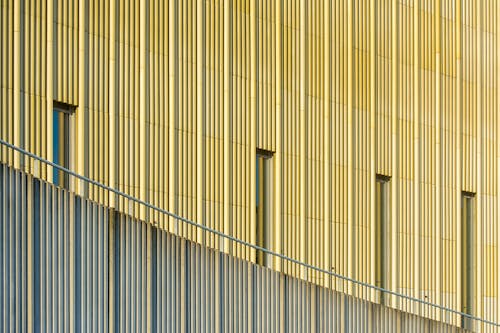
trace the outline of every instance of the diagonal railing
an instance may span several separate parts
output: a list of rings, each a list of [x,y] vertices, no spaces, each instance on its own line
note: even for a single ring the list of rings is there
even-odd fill
[[[444,306],[387,289],[361,281],[318,267],[274,251],[268,249],[251,243],[224,233],[220,231],[201,224],[159,207],[116,189],[84,176],[41,157],[12,144],[0,138],[0,144],[1,144],[17,152],[41,162],[80,180],[98,187],[153,210],[200,229],[226,239],[269,255],[320,273],[322,273],[356,285],[380,292],[384,294],[391,295],[400,299],[431,307],[432,308],[444,311],[450,314],[462,316],[471,320],[496,327],[500,327],[500,323],[485,319]]]

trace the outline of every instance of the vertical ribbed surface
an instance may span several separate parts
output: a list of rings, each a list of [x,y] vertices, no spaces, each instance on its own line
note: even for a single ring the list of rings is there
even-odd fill
[[[28,199],[27,191],[27,175],[17,172],[13,172],[2,165],[0,169],[0,218],[2,222],[0,228],[1,251],[0,276],[1,281],[0,302],[0,329],[4,331],[19,331],[27,329],[27,312],[31,302],[26,298],[27,284],[32,281],[27,279],[27,262],[26,243],[27,227],[31,218],[26,215],[26,207],[33,202]]]
[[[53,42],[53,74],[54,99],[63,102],[74,105],[78,105],[78,29],[79,25],[78,4],[78,0],[57,0],[53,2],[53,12],[52,17],[54,21],[53,26],[54,30],[52,34]]]
[[[75,159],[70,164],[75,171],[166,209],[248,241],[255,241],[255,149],[274,151],[275,207],[273,223],[276,232],[270,248],[335,272],[373,283],[375,267],[373,263],[375,174],[390,177],[390,289],[461,310],[460,199],[462,191],[475,192],[476,263],[475,314],[498,322],[500,241],[499,216],[499,171],[498,26],[499,4],[493,0],[353,0],[333,1],[171,0],[53,1],[3,0],[0,9],[0,137],[48,159],[53,159],[52,112],[53,100],[77,105],[70,145]],[[76,182],[70,189],[101,204],[197,242],[247,260],[255,260],[255,252],[224,241],[114,197],[97,188]],[[288,274],[370,299],[370,295],[345,283],[278,261],[272,266]],[[53,172],[36,162],[21,158],[2,146],[0,160],[49,181]],[[424,311],[403,302],[390,302],[396,308],[440,319],[438,311]],[[459,324],[458,316],[449,319]]]
[[[172,332],[204,331],[209,332],[281,332],[331,331],[364,332],[370,328],[375,332],[420,332],[425,328],[428,332],[461,331],[448,325],[392,309],[318,286],[216,251],[171,234],[94,202],[74,195],[38,179],[1,164],[0,171],[0,326],[3,331],[65,331],[134,332],[139,331]]]

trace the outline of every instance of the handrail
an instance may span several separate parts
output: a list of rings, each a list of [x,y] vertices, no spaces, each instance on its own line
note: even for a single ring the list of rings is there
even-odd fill
[[[217,230],[198,223],[159,207],[94,180],[81,175],[73,171],[52,162],[1,139],[0,144],[20,153],[23,154],[79,179],[108,191],[151,209],[198,228],[224,238],[273,256],[277,257],[294,264],[326,274],[351,283],[387,294],[391,295],[413,302],[428,306],[493,326],[500,327],[500,323],[495,322],[478,317],[450,308],[434,303],[383,288],[361,281],[318,267],[270,250],[226,234]]]

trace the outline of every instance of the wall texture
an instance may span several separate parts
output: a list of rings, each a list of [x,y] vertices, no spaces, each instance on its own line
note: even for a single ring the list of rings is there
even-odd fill
[[[466,332],[452,326],[413,315],[320,287],[199,245],[80,197],[6,166],[0,163],[0,314],[0,331],[55,332],[109,332],[191,332],[300,332],[333,331],[352,332],[367,331],[370,326],[371,332]]]
[[[2,0],[0,17],[1,137],[44,157],[53,159],[51,126],[53,100],[76,105],[72,169],[159,206],[246,240],[255,241],[255,149],[273,150],[275,163],[274,251],[374,284],[375,174],[391,176],[391,289],[460,310],[461,231],[459,227],[461,191],[476,193],[476,315],[499,322],[499,275],[500,241],[499,214],[500,126],[498,90],[499,56],[498,28],[499,4],[493,0],[354,0],[334,1],[312,0],[277,1],[157,0],[68,1]],[[252,261],[256,253],[203,233],[122,201],[96,188],[77,183],[71,187],[80,194],[179,235]],[[353,294],[360,293],[354,288],[276,261],[275,269]],[[1,148],[1,160],[45,179],[52,179],[52,171]],[[440,313],[427,313],[438,320]]]

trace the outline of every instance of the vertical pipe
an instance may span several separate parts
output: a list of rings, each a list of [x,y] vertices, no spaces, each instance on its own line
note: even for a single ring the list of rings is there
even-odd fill
[[[223,218],[224,222],[223,231],[227,234],[232,234],[231,213],[230,215],[231,205],[231,181],[232,179],[230,166],[231,150],[231,125],[230,121],[232,109],[232,63],[231,59],[232,55],[232,18],[231,20],[232,14],[231,0],[226,0],[224,3],[224,25],[224,76],[223,80],[224,98],[223,120],[224,124],[223,135],[224,148],[223,161],[224,178],[223,193],[224,207]],[[228,238],[224,238],[221,250],[227,253],[230,253],[229,242]]]
[[[125,76],[124,70],[127,56],[124,45],[122,42],[124,34],[124,29],[120,29],[123,25],[125,17],[125,9],[122,0],[117,0],[118,4],[118,8],[116,8],[116,22],[115,26],[119,29],[115,33],[117,52],[120,61],[116,63],[116,77],[121,78],[121,79],[117,81],[117,85],[115,102],[110,105],[113,107],[120,107],[120,109],[116,115],[116,129],[118,134],[125,137],[127,129],[124,116],[126,111],[124,102],[126,94],[125,91],[127,82],[124,80]],[[115,145],[117,160],[116,169],[120,169],[115,175],[115,182],[120,190],[125,190],[125,178],[128,172],[126,164],[124,161],[126,153],[126,145],[117,139]],[[123,197],[117,197],[116,207],[121,210],[125,210],[125,201]]]
[[[317,296],[318,298],[317,292],[318,288],[314,285],[309,285],[308,288],[309,293],[307,301],[309,303],[310,313],[309,311],[307,320],[309,321],[310,328],[310,332],[319,332],[319,328],[317,326],[316,316],[318,312],[317,303]],[[306,306],[302,305],[304,308],[308,308]]]
[[[116,34],[116,0],[111,0],[109,3],[109,35],[109,83],[109,136],[108,140],[109,148],[109,185],[113,188],[117,188],[116,179],[116,146],[117,142],[116,137],[116,90]],[[109,204],[111,208],[115,208],[115,203],[116,195],[110,193]]]
[[[300,222],[299,226],[300,234],[299,238],[300,258],[301,261],[306,261],[306,242],[307,238],[306,231],[306,125],[306,111],[307,113],[306,107],[307,103],[306,98],[306,89],[307,85],[306,80],[306,47],[306,32],[307,17],[306,8],[306,0],[300,0],[300,83],[300,87],[299,91],[300,95],[300,103],[299,107],[300,119],[300,168],[300,192],[299,207]],[[307,280],[307,272],[305,268],[301,266],[300,269],[300,277]]]
[[[497,37],[496,42],[496,52],[497,72],[496,79],[497,99],[496,97],[497,103],[496,107],[497,113],[496,139],[497,147],[497,189],[496,193],[497,197],[497,222],[500,217],[500,98],[498,97],[500,89],[500,39],[499,41],[500,33],[500,25],[497,20],[496,24],[496,33]],[[496,287],[497,293],[496,298],[497,302],[496,309],[500,309],[500,273],[498,269],[500,266],[500,227],[497,223],[497,235],[496,239],[497,255],[497,269],[494,273],[493,280],[496,281]],[[495,2],[496,6],[495,11],[497,19],[500,16],[500,2]],[[498,312],[495,318],[498,322],[500,320],[500,316]],[[495,286],[491,287],[495,289]]]
[[[69,264],[69,327],[71,331],[76,331],[76,309],[75,311],[77,299],[76,298],[76,267],[75,269],[76,259],[75,251],[76,245],[76,238],[77,236],[75,230],[75,201],[76,199],[74,194],[70,194],[68,199],[69,203],[69,253],[70,259],[68,260]]]
[[[53,15],[53,1],[47,1],[47,21],[46,19],[47,26],[47,49],[46,68],[47,66],[46,78],[47,82],[46,86],[47,92],[46,90],[47,124],[46,132],[47,140],[47,160],[54,161],[54,155],[52,141],[53,143],[53,132],[51,127],[53,123],[53,51],[54,47],[53,42],[53,24],[54,20]],[[47,167],[47,178],[51,183],[53,180],[53,167]],[[17,3],[20,1],[14,1]]]
[[[370,253],[371,273],[370,283],[374,285],[376,284],[376,250],[375,246],[376,242],[376,210],[375,203],[376,171],[376,86],[376,56],[377,52],[376,47],[376,21],[375,0],[370,0],[370,89],[370,104],[369,108],[370,112],[370,121],[369,125],[370,145],[369,184],[369,211],[370,233]],[[372,290],[371,300],[375,300],[376,291]]]
[[[25,143],[24,147],[25,147],[38,154],[42,153],[37,148],[37,142],[41,141],[37,134],[41,125],[37,119],[43,111],[35,112],[32,107],[34,101],[29,97],[29,94],[24,93],[25,97],[24,109],[23,110],[25,114],[25,126],[24,131]],[[24,73],[23,86],[24,90],[31,85],[31,73],[35,72],[34,70],[35,56],[30,55],[31,52],[24,51],[24,58],[28,52],[28,55],[24,62],[25,66]],[[34,42],[33,33],[30,28],[31,27],[30,20],[27,20],[25,15],[23,30],[24,28],[24,50],[30,50],[35,48],[31,46]],[[40,162],[35,160],[26,159],[29,172],[36,177],[40,177],[39,168]],[[26,8],[26,3],[23,7]]]
[[[153,283],[154,279],[153,274],[153,230],[154,226],[150,223],[145,224],[146,230],[146,281],[146,295],[143,296],[146,301],[146,322],[147,332],[152,332],[153,324],[153,316],[155,315],[153,312],[153,299],[159,297],[153,294]]]
[[[286,307],[286,298],[287,300],[285,285],[286,281],[286,277],[284,273],[280,273],[278,279],[279,277],[279,296],[280,294],[279,301],[279,324],[280,332],[283,333],[287,330],[285,330],[286,320],[286,313],[285,315]]]
[[[435,0],[435,23],[436,29],[435,33],[436,63],[436,92],[435,90],[436,98],[435,112],[436,122],[435,132],[436,141],[435,145],[436,171],[436,193],[435,230],[435,237],[436,261],[435,265],[436,301],[437,305],[441,303],[441,239],[442,214],[441,210],[442,202],[442,191],[443,189],[441,175],[442,168],[441,135],[441,90],[441,5],[441,0]],[[440,311],[436,310],[437,315],[436,319],[440,320]]]
[[[247,311],[248,332],[254,332],[254,325],[253,321],[254,313],[254,309],[253,304],[255,292],[253,288],[254,285],[253,270],[254,269],[253,264],[247,264],[246,267],[246,273],[247,288],[246,297],[248,298],[247,303],[248,313]],[[252,4],[255,1],[251,1]],[[255,257],[253,257],[253,260],[255,260]]]
[[[177,32],[178,18],[178,14],[177,10],[178,0],[172,0],[168,2],[169,22],[169,34],[168,38],[169,44],[169,104],[168,108],[169,124],[169,171],[168,175],[169,191],[169,210],[173,212],[177,212],[177,178],[178,174],[177,135],[177,122],[176,124],[178,109],[178,36]],[[168,231],[175,234],[178,230],[177,225],[178,221],[170,217],[168,220]]]
[[[35,305],[33,301],[35,299],[34,294],[34,254],[34,202],[35,200],[33,190],[34,179],[29,175],[27,178],[27,208],[26,220],[27,230],[26,246],[27,268],[27,288],[26,292],[27,316],[27,323],[26,327],[28,332],[34,332],[34,307]]]
[[[97,70],[96,62],[98,49],[96,42],[96,35],[98,35],[97,23],[99,16],[97,9],[95,7],[99,5],[93,1],[89,1],[84,5],[88,6],[88,25],[86,25],[86,37],[88,40],[88,47],[86,51],[86,65],[88,73],[88,77],[85,81],[86,86],[85,88],[88,98],[86,99],[87,103],[84,113],[87,113],[87,120],[88,128],[85,132],[86,138],[85,147],[90,153],[84,157],[83,163],[88,166],[86,175],[93,178],[96,176],[95,161],[97,160],[98,148],[95,143],[98,136],[98,124],[96,121],[97,112],[94,112],[97,108],[98,93],[97,84],[91,86],[89,82],[100,82],[96,76]],[[93,200],[97,200],[95,193],[99,189],[92,185],[88,186],[89,191],[88,196]]]
[[[96,105],[96,110],[101,110],[101,113],[96,116],[96,119],[98,123],[98,135],[96,139],[98,148],[97,156],[96,178],[106,182],[109,180],[105,173],[105,169],[108,165],[109,154],[105,150],[110,139],[108,130],[104,120],[104,105],[106,102],[106,109],[108,108],[109,86],[107,73],[104,69],[109,65],[109,61],[107,61],[106,53],[107,51],[104,45],[104,38],[99,38],[97,44],[98,50],[98,61],[96,62],[99,74],[96,76],[100,82],[99,87],[98,99]],[[108,5],[108,2],[100,2],[98,10],[100,18],[98,22],[99,25],[97,30],[102,34],[107,35],[106,26],[106,21],[109,17],[104,4]],[[99,202],[105,205],[109,205],[104,189],[100,188],[96,193]],[[67,87],[65,87],[65,91],[67,91]]]
[[[355,255],[354,251],[355,241],[354,200],[355,196],[354,187],[355,183],[354,156],[354,94],[353,90],[354,68],[354,56],[353,52],[354,38],[353,0],[348,0],[347,17],[347,105],[347,152],[348,156],[347,167],[347,220],[348,236],[347,243],[348,277],[354,278],[355,270]],[[347,293],[352,294],[354,289],[352,284],[348,283]]]
[[[399,138],[398,129],[397,89],[398,58],[397,60],[398,51],[397,49],[398,19],[397,12],[398,0],[392,0],[391,5],[391,103],[391,142],[392,150],[391,167],[392,171],[391,194],[391,212],[392,236],[391,245],[392,249],[391,278],[391,290],[398,291],[398,281],[399,259],[397,254],[399,253],[398,235],[399,231],[398,206],[398,198],[399,200],[398,189],[399,176],[398,167],[398,142]],[[397,298],[393,298],[392,306],[398,308]]]
[[[147,38],[147,30],[146,20],[148,19],[146,11],[147,4],[147,0],[140,1],[139,16],[139,144],[139,198],[144,201],[148,201],[147,192],[148,185],[147,180],[148,167],[147,165],[149,148],[146,141],[147,106],[148,103],[146,87],[146,76]],[[144,205],[140,205],[139,218],[144,221],[146,218],[146,208]]]
[[[20,86],[21,64],[22,61],[20,51],[20,37],[21,1],[17,0],[14,4],[13,22],[14,26],[13,57],[14,62],[13,67],[14,71],[13,80],[13,112],[14,116],[13,123],[13,137],[14,145],[21,147],[21,117],[20,115],[21,111],[20,107],[21,91]],[[14,153],[14,167],[19,168],[22,154]],[[52,30],[48,30],[48,32],[52,32]],[[51,87],[51,84],[47,85]]]
[[[117,317],[116,312],[119,308],[119,304],[114,303],[116,299],[115,293],[119,292],[119,286],[115,286],[115,277],[119,273],[115,271],[116,266],[116,262],[118,258],[119,253],[116,253],[116,249],[115,245],[117,243],[115,238],[116,234],[115,230],[117,226],[116,215],[115,211],[112,207],[109,211],[109,241],[108,245],[109,261],[109,281],[108,279],[109,287],[109,299],[108,297],[109,305],[108,321],[109,323],[109,332],[113,333],[118,329],[115,326],[115,320]],[[73,331],[74,331],[73,326],[71,326]],[[74,301],[69,303],[74,303]]]
[[[475,303],[473,308],[474,314],[479,317],[483,316],[482,306],[483,276],[482,272],[483,268],[482,258],[483,238],[482,240],[483,217],[483,169],[483,126],[482,93],[481,89],[482,85],[482,45],[483,43],[481,29],[483,7],[482,6],[483,1],[478,1],[476,11],[476,33],[475,37],[477,42],[476,53],[477,62],[475,63],[477,76],[476,83],[476,120],[477,150],[476,154],[477,168],[476,180],[477,184],[477,200],[475,213],[477,222],[475,227],[476,233],[475,256],[474,260],[476,264],[476,291],[473,293],[475,297]],[[478,323],[472,327],[478,331],[482,331],[482,324]]]
[[[457,124],[456,139],[457,148],[456,159],[456,180],[457,186],[455,194],[456,211],[455,213],[460,222],[456,224],[456,264],[456,275],[457,281],[456,286],[456,309],[462,310],[461,300],[462,298],[462,257],[461,259],[462,239],[461,221],[462,217],[461,209],[462,191],[462,160],[463,156],[462,137],[463,126],[462,121],[463,117],[462,82],[462,0],[457,0],[455,20],[456,28],[456,36],[457,72],[457,114],[458,116],[456,120]],[[460,325],[461,316],[457,316],[456,321],[454,321],[454,325]]]
[[[250,242],[255,245],[256,241],[256,183],[255,167],[256,159],[256,120],[258,100],[257,91],[258,70],[257,67],[257,31],[258,15],[257,0],[250,0],[250,74],[251,80],[250,85],[250,226]],[[256,262],[256,251],[252,248],[250,251],[250,255],[252,262]]]
[[[205,49],[206,45],[205,38],[205,0],[197,0],[197,10],[196,8],[197,18],[196,22],[197,28],[196,34],[197,36],[197,49],[196,53],[197,69],[197,97],[196,101],[197,105],[196,138],[197,147],[196,150],[197,155],[196,158],[197,167],[196,184],[196,217],[198,223],[204,223],[203,212],[203,198],[205,185],[204,172],[205,161],[204,156],[203,132],[205,121],[204,115],[205,111],[205,93],[206,89],[205,82]],[[203,232],[199,227],[197,230],[197,242],[204,245]]]
[[[86,0],[79,0],[79,39],[78,43],[79,53],[78,59],[79,63],[79,67],[78,98],[79,98],[78,109],[75,116],[76,118],[76,128],[77,132],[76,143],[76,155],[75,168],[77,173],[81,175],[86,175],[86,151],[87,151],[85,135],[86,117],[86,83],[86,33]],[[86,192],[86,184],[81,180],[76,180],[75,192],[80,195],[85,196]],[[47,126],[51,125],[50,115],[47,121]],[[52,63],[52,59],[47,58],[48,65]],[[51,115],[52,110],[48,108],[47,112]],[[50,141],[48,141],[48,146],[51,146]],[[50,101],[48,97],[46,101]],[[52,72],[48,70],[47,73]],[[48,173],[48,179],[50,177]]]
[[[213,312],[215,316],[215,332],[221,332],[223,323],[221,323],[221,298],[220,296],[222,291],[221,289],[221,285],[218,281],[223,277],[221,276],[222,270],[221,268],[223,255],[224,254],[216,253],[214,254],[215,258],[213,268],[214,272],[213,276],[215,277],[215,294],[214,292],[215,299],[215,303],[214,301],[215,308]]]
[[[282,68],[283,64],[282,33],[282,18],[283,0],[277,0],[275,13],[276,31],[275,44],[276,50],[275,54],[276,58],[276,140],[275,163],[275,205],[274,209],[275,213],[274,223],[275,225],[273,233],[274,237],[273,245],[272,249],[278,253],[282,253],[282,247],[281,243],[282,235],[282,213],[281,209],[282,195],[281,187],[282,177],[282,123],[283,119],[282,115],[283,111],[282,107],[283,91]],[[279,258],[274,257],[274,269],[281,272],[281,262]]]
[[[330,132],[331,120],[331,89],[330,82],[331,78],[330,74],[331,48],[330,42],[331,38],[331,7],[332,5],[329,0],[324,0],[323,4],[324,4],[323,12],[324,18],[324,50],[323,59],[325,67],[324,86],[324,133],[324,163],[323,167],[324,179],[324,185],[323,190],[324,202],[323,209],[324,207],[323,218],[324,232],[323,237],[325,257],[324,268],[329,270],[331,266],[331,244],[330,239],[331,235],[330,226],[330,213],[331,209],[330,202],[331,201],[330,192],[332,189],[330,186],[330,169],[331,161],[330,146],[331,136]],[[325,287],[330,287],[330,279],[326,279]]]
[[[414,195],[413,206],[414,218],[413,222],[415,226],[414,235],[414,239],[415,249],[414,254],[415,266],[415,289],[419,297],[421,293],[420,277],[421,279],[421,261],[420,256],[421,252],[420,235],[421,224],[420,211],[420,107],[419,103],[420,99],[420,82],[419,77],[420,67],[419,51],[420,53],[419,42],[419,7],[420,5],[419,0],[414,0],[413,7],[413,73],[414,83],[413,90],[414,94],[413,101],[413,137],[414,159]],[[417,309],[421,306],[417,305]]]

